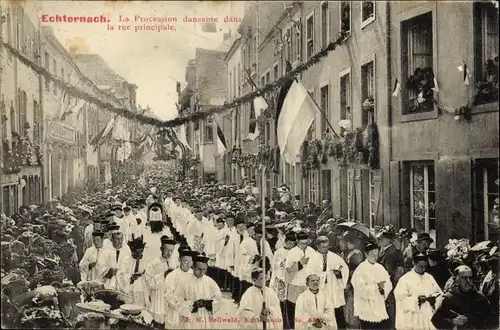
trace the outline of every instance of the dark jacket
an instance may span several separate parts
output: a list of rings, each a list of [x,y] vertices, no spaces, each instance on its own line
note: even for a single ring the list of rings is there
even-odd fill
[[[445,293],[442,303],[435,312],[431,320],[434,326],[438,329],[453,329],[453,325],[452,321],[456,316],[461,315],[468,317],[468,322],[463,326],[456,327],[459,329],[493,329],[491,319],[492,321],[492,315],[490,306],[486,298],[476,290],[473,290],[467,293],[463,293],[455,287]]]
[[[379,263],[382,264],[389,274],[391,279],[394,286],[396,279],[396,271],[398,268],[403,266],[403,255],[402,251],[397,248],[394,244],[392,244],[381,251],[379,255]]]

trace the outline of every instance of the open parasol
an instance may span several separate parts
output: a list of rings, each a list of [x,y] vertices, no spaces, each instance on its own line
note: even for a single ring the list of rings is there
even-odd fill
[[[356,231],[362,234],[367,238],[372,240],[376,239],[370,229],[363,224],[357,222],[349,221],[348,222],[344,222],[337,224],[335,228],[343,229],[347,230]]]

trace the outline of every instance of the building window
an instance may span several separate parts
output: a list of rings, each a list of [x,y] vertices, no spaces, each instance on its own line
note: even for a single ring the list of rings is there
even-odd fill
[[[57,75],[57,63],[55,59],[53,61],[53,71],[54,75]],[[53,94],[56,95],[57,95],[57,86],[58,85],[54,84]]]
[[[266,75],[262,75],[260,81],[261,88],[262,87],[264,87],[266,83],[265,76]]]
[[[12,21],[9,8],[8,10],[7,8],[6,20],[7,28],[7,40],[9,44],[10,45],[12,46],[13,44],[12,39]],[[8,56],[8,60],[11,62],[13,58],[11,52],[7,52]]]
[[[318,177],[319,171],[315,170],[308,172],[306,192],[306,194],[308,197],[308,202],[310,202],[314,203],[318,206],[319,193],[318,184],[319,182]]]
[[[494,102],[498,102],[498,63],[499,45],[498,36],[499,22],[498,24],[499,16],[498,11],[492,3],[481,2],[474,4],[474,39],[475,43],[474,48],[474,67],[475,79],[478,84],[477,88],[478,92],[474,102],[476,105]]]
[[[321,4],[321,29],[322,47],[326,47],[328,45],[329,39],[329,10],[328,1],[326,1]]]
[[[374,67],[374,63],[375,62],[371,61],[361,67],[361,90],[362,110],[362,126],[364,127],[368,124],[373,123],[374,119],[375,109],[375,90]]]
[[[306,136],[306,140],[310,141],[314,139],[315,137],[315,130],[316,120],[314,119],[310,127]],[[315,98],[314,91],[309,91],[310,94],[313,99]]]
[[[369,173],[369,224],[370,228],[374,228],[374,226],[376,219],[377,206],[377,202],[375,198],[376,195],[375,190],[375,174],[373,170],[370,170]]]
[[[307,42],[306,55],[307,59],[309,59],[314,53],[314,13],[311,13],[309,17],[307,18],[306,23],[306,44]]]
[[[351,88],[350,69],[341,74],[340,81],[340,114],[341,120],[350,120],[352,125],[351,101]],[[341,129],[341,134],[343,134],[346,130],[343,126]]]
[[[347,216],[349,221],[355,221],[356,211],[355,185],[355,170],[353,169],[348,169],[347,172],[347,198],[348,206],[347,208],[348,212]]]
[[[332,194],[331,189],[332,181],[331,170],[322,170],[321,173],[321,185],[322,183],[321,192],[321,196],[322,200],[326,200],[330,202],[332,201]]]
[[[205,120],[204,125],[204,140],[203,138],[204,143],[211,143],[214,141],[213,132],[214,125],[213,124],[213,118],[209,117]]]
[[[374,21],[375,15],[375,2],[373,1],[362,1],[361,12],[361,20],[362,18],[361,26],[362,28]]]
[[[41,142],[42,119],[42,116],[38,102],[34,99],[33,104],[34,121],[33,134],[33,140],[36,144],[37,143]]]
[[[340,8],[340,30],[349,33],[351,30],[351,2],[349,1],[341,1]]]
[[[11,135],[12,133],[17,131],[16,122],[16,114],[14,106],[12,101],[11,100],[10,109],[10,125]]]
[[[288,28],[283,36],[284,50],[284,57],[285,59],[289,59],[292,63],[293,60],[292,55],[292,35],[291,30],[292,29]]]
[[[63,67],[61,67],[61,80],[64,81],[65,81],[65,71]]]
[[[417,230],[417,232],[427,232],[435,239],[436,230],[435,207],[435,185],[434,166],[425,164],[411,164],[410,169],[410,194],[411,226]]]
[[[292,39],[293,50],[293,54],[292,63],[296,61],[300,61],[301,59],[301,50],[302,52],[301,43],[301,36],[302,36],[300,27],[302,26],[299,21],[299,23],[295,25],[295,32],[292,34],[294,35]]]
[[[434,96],[432,88],[434,83],[433,68],[433,36],[432,11],[401,23],[402,25],[402,36],[401,40],[402,58],[402,79],[406,82],[406,86],[402,92],[405,102],[403,109],[403,114],[420,113],[434,110]]]
[[[324,139],[328,136],[329,130],[328,122],[331,120],[331,116],[329,106],[329,85],[326,85],[321,88],[320,92],[321,96],[320,105],[322,110],[325,115],[326,116],[321,116],[321,127],[320,125],[321,135],[322,139]]]
[[[492,240],[497,238],[495,237],[491,237],[493,233],[490,229],[498,226],[498,215],[499,187],[498,182],[499,178],[498,171],[498,159],[482,159],[475,162],[475,183],[474,187],[475,195],[474,205],[475,213],[474,229],[475,233],[475,241],[478,242],[485,240]]]
[[[275,64],[273,68],[273,79],[274,79],[273,81],[277,80],[280,76],[279,72],[279,68],[278,64]]]
[[[48,52],[46,52],[44,53],[45,69],[50,72],[50,58]],[[50,92],[50,81],[46,76],[45,81],[45,90],[48,92]]]
[[[270,71],[268,71],[265,76],[266,77],[265,81],[267,85],[268,84],[271,82],[271,76]]]

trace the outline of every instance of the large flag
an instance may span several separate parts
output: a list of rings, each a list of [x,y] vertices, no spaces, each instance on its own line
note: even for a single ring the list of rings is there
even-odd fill
[[[283,160],[290,164],[294,164],[297,156],[300,152],[300,148],[315,117],[317,109],[317,106],[304,86],[299,80],[295,79],[293,83],[285,97],[277,122],[277,131],[278,145],[280,149]]]
[[[268,105],[266,101],[262,96],[259,96],[255,98],[251,104],[253,108],[255,115],[255,119],[257,120],[262,112],[266,109],[267,109]],[[248,137],[250,140],[255,140],[259,135],[259,130],[257,122],[255,122],[250,128],[249,134]]]
[[[227,142],[224,134],[220,126],[215,122],[217,126],[217,134],[216,151],[216,155],[219,156],[223,154],[227,149]]]
[[[90,141],[90,145],[94,146],[94,151],[96,151],[98,147],[99,147],[104,144],[107,139],[111,136],[115,123],[117,116],[117,114],[115,117],[111,118],[105,127]]]
[[[181,125],[179,129],[179,131],[178,138],[181,143],[187,148],[192,151],[192,149],[187,141],[185,125]]]
[[[81,110],[84,106],[86,103],[87,102],[83,99],[78,99],[78,100],[74,105],[67,108],[62,114],[60,118],[61,121],[63,121],[71,114],[76,113],[77,115],[78,116]]]

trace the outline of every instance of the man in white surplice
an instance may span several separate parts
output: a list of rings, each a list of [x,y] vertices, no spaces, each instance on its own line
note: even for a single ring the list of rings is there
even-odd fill
[[[105,280],[105,276],[109,269],[108,260],[112,255],[109,249],[103,248],[103,241],[104,233],[100,231],[94,231],[92,234],[93,246],[89,247],[85,252],[83,257],[79,264],[81,275],[82,281],[98,281],[104,283],[106,279]]]
[[[125,277],[129,284],[124,292],[130,295],[133,299],[133,303],[148,308],[150,304],[149,289],[146,284],[145,277],[146,264],[143,259],[144,248],[146,244],[143,240],[142,235],[127,243],[131,250],[131,254],[123,263],[122,272],[119,273],[118,277]]]
[[[172,234],[169,228],[164,224],[163,219],[163,215],[162,208],[161,204],[157,203],[152,203],[148,211],[148,225],[144,231],[144,239],[147,243],[144,253],[144,259],[147,264],[153,260],[161,257],[161,239],[164,235],[172,239]],[[177,256],[174,257],[174,262],[178,262]],[[174,269],[177,265],[173,266]]]
[[[443,293],[431,274],[425,273],[428,266],[428,256],[423,254],[418,254],[413,256],[413,269],[401,277],[398,282],[394,291],[396,303],[396,329],[401,330],[430,330],[435,328],[431,321],[435,308],[436,297]]]
[[[324,236],[317,237],[317,247],[318,253],[312,256],[308,264],[311,274],[316,274],[320,276],[320,290],[325,291],[328,296],[331,297],[335,310],[335,315],[337,324],[340,329],[345,328],[344,312],[343,307],[346,303],[344,295],[344,290],[346,287],[349,275],[349,270],[348,266],[342,258],[329,250],[330,244],[328,237]]]
[[[264,288],[265,278],[264,271],[260,268],[256,268],[251,273],[251,278],[254,285],[246,290],[241,299],[238,310],[239,318],[239,328],[244,329],[263,329],[263,321],[266,321],[266,329],[283,329],[282,314],[280,306],[280,302],[274,290],[267,287]],[[266,309],[263,309],[263,297],[265,296]]]
[[[161,256],[150,261],[147,266],[145,274],[146,278],[146,282],[150,291],[151,303],[149,312],[152,314],[157,326],[164,327],[165,300],[164,295],[165,291],[164,289],[165,277],[178,266],[178,259],[175,259],[174,255],[174,251],[176,248],[176,242],[167,236],[163,236],[161,239]]]
[[[128,246],[123,244],[124,236],[123,238],[123,233],[118,225],[114,224],[108,227],[108,229],[111,234],[111,241],[114,248],[110,249],[112,257],[108,259],[108,263],[109,269],[105,277],[106,279],[105,286],[109,289],[125,292],[128,286],[127,282],[127,278],[123,276],[118,276],[118,274],[123,274],[125,270],[125,265],[124,261],[132,255]]]
[[[193,257],[196,253],[188,248],[179,248],[179,267],[174,270],[165,277],[164,287],[165,293],[164,292],[165,302],[165,329],[176,329],[179,325],[178,303],[174,294],[179,285],[186,280],[187,275],[192,274]]]
[[[232,284],[229,282],[233,280],[231,274],[234,270],[234,245],[229,243],[231,237],[237,235],[235,226],[234,225],[235,219],[234,215],[230,213],[226,215],[226,226],[220,230],[217,237],[216,254],[216,267],[219,268],[218,284],[220,285],[223,290],[229,290]]]
[[[320,276],[313,274],[307,276],[306,282],[308,289],[299,295],[296,302],[295,317],[295,329],[298,330],[323,329],[329,329],[327,330],[337,329],[334,307],[329,295],[323,290],[320,290]]]
[[[306,277],[310,274],[307,265],[311,257],[316,254],[316,251],[309,246],[310,242],[308,234],[304,232],[297,233],[297,245],[288,252],[285,262],[285,267],[286,271],[285,276],[288,284],[286,292],[287,292],[285,307],[287,319],[286,321],[289,327],[293,329],[294,327],[294,317],[296,298],[307,289],[306,282]]]
[[[220,325],[213,321],[213,315],[222,307],[223,299],[221,291],[216,282],[205,274],[208,267],[207,263],[209,259],[203,255],[197,255],[193,261],[193,274],[187,275],[185,280],[177,288],[174,294],[176,299],[179,303],[179,313],[181,317],[179,329],[206,329],[219,328]]]
[[[351,282],[354,292],[354,316],[359,317],[361,329],[386,329],[389,317],[386,308],[385,301],[392,289],[392,284],[390,276],[383,266],[377,262],[378,258],[379,248],[375,243],[368,242],[365,246],[365,250],[366,260],[359,264],[352,276]]]

